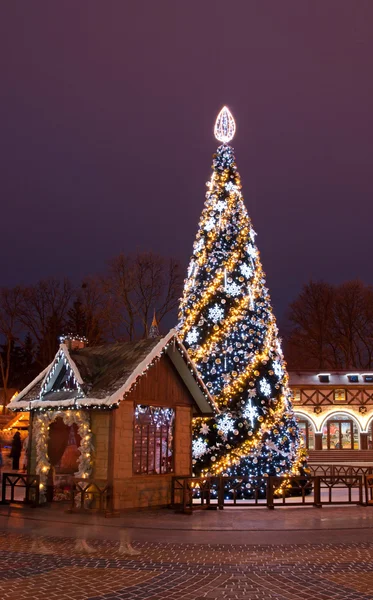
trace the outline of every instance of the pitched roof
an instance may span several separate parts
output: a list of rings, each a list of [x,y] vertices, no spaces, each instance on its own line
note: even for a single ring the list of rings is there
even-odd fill
[[[137,367],[159,343],[161,338],[147,339],[136,342],[113,343],[113,344],[94,347],[87,347],[80,350],[70,351],[70,355],[77,367],[84,383],[83,388],[88,395],[98,399],[102,399],[114,393],[125,384],[127,380]]]
[[[70,350],[62,343],[53,362],[7,406],[13,410],[29,410],[34,408],[79,407],[99,406],[110,407],[119,403],[130,390],[135,382],[153,362],[164,353],[168,355],[202,413],[219,412],[213,400],[175,331],[171,330],[164,338],[152,338],[134,342],[115,343],[96,347],[88,347],[77,350]],[[61,352],[68,363],[79,385],[79,389],[53,391],[44,387],[56,362],[61,359]]]

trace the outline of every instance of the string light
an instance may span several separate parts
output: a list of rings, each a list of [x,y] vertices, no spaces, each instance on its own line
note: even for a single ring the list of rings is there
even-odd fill
[[[224,106],[215,125],[215,135],[222,143],[213,158],[213,174],[207,186],[206,201],[202,212],[179,313],[179,332],[200,374],[221,412],[217,418],[196,417],[193,423],[193,467],[195,475],[215,474],[262,477],[287,474],[305,467],[295,416],[292,409],[285,363],[257,246],[255,242],[255,233],[243,201],[240,177],[237,170],[233,149],[228,145],[235,132],[234,119]],[[245,492],[249,498],[253,491],[249,490]]]

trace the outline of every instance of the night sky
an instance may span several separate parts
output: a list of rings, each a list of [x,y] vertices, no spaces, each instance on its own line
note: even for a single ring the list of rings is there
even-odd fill
[[[77,283],[83,276],[103,271],[107,260],[122,251],[150,250],[180,259],[187,266],[204,200],[213,152],[218,144],[211,133],[218,110],[226,103],[236,119],[237,131],[233,144],[242,181],[245,202],[258,235],[257,240],[276,313],[282,319],[287,305],[310,278],[339,282],[357,277],[373,285],[372,259],[373,255],[373,2],[369,0],[260,0],[224,1],[131,0],[31,2],[11,0],[0,7],[0,164],[1,222],[0,285],[28,284],[47,276],[69,276]]]

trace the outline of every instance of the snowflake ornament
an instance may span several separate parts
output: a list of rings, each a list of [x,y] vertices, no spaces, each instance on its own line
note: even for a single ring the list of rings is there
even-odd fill
[[[252,276],[253,272],[252,268],[249,265],[245,264],[241,264],[239,268],[243,276],[247,277],[245,278],[249,278]]]
[[[222,419],[218,422],[218,429],[223,433],[225,437],[227,436],[229,432],[234,430],[234,420],[227,416],[229,415],[224,415]]]
[[[226,183],[225,186],[226,191],[230,192],[239,193],[240,193],[238,188],[234,183],[230,181],[231,182]]]
[[[251,228],[250,232],[250,236],[251,240],[255,243],[255,237],[257,234],[253,228]]]
[[[250,399],[248,404],[246,407],[244,413],[243,411],[243,416],[250,421],[252,429],[253,427],[254,429],[255,420],[258,416],[258,409],[252,404],[252,400]]]
[[[283,370],[281,363],[278,361],[274,361],[273,364],[273,370],[278,379],[280,379],[282,378],[284,373]]]
[[[209,232],[210,231],[215,227],[216,222],[214,218],[212,216],[211,218],[207,220],[205,224],[204,229]]]
[[[281,357],[283,356],[283,353],[281,343],[281,339],[279,338],[277,338],[275,342],[275,346],[277,354]]]
[[[204,238],[200,238],[194,245],[194,251],[197,253],[201,251],[203,247],[205,242],[204,243]]]
[[[241,288],[237,283],[233,282],[234,283],[228,284],[226,286],[226,292],[229,294],[233,296],[238,296],[241,292]]]
[[[248,393],[249,398],[251,398],[256,397],[257,393],[255,389],[251,389]]]
[[[227,203],[225,201],[219,200],[216,204],[216,209],[220,212],[222,212],[227,207]]]
[[[194,344],[197,342],[199,335],[199,333],[196,327],[193,327],[188,333],[186,336],[186,342],[190,345]]]
[[[200,434],[205,435],[207,435],[209,433],[210,429],[210,427],[205,423],[203,423],[200,429]]]
[[[246,247],[246,251],[251,258],[254,259],[257,255],[257,249],[251,244],[250,244]]]
[[[271,386],[269,382],[264,378],[260,381],[260,390],[262,393],[263,394],[268,397],[271,395]]]
[[[198,438],[192,442],[192,452],[193,458],[197,459],[206,454],[207,450],[207,442],[202,439],[203,438]]]
[[[216,323],[224,318],[224,309],[222,308],[217,304],[216,304],[211,308],[209,309],[208,316],[214,323]]]

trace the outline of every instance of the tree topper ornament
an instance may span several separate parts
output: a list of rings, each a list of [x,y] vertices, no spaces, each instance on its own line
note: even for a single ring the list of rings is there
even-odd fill
[[[216,139],[225,144],[232,140],[235,134],[236,128],[235,122],[233,117],[231,113],[228,108],[224,106],[219,113],[215,123],[214,132]]]

